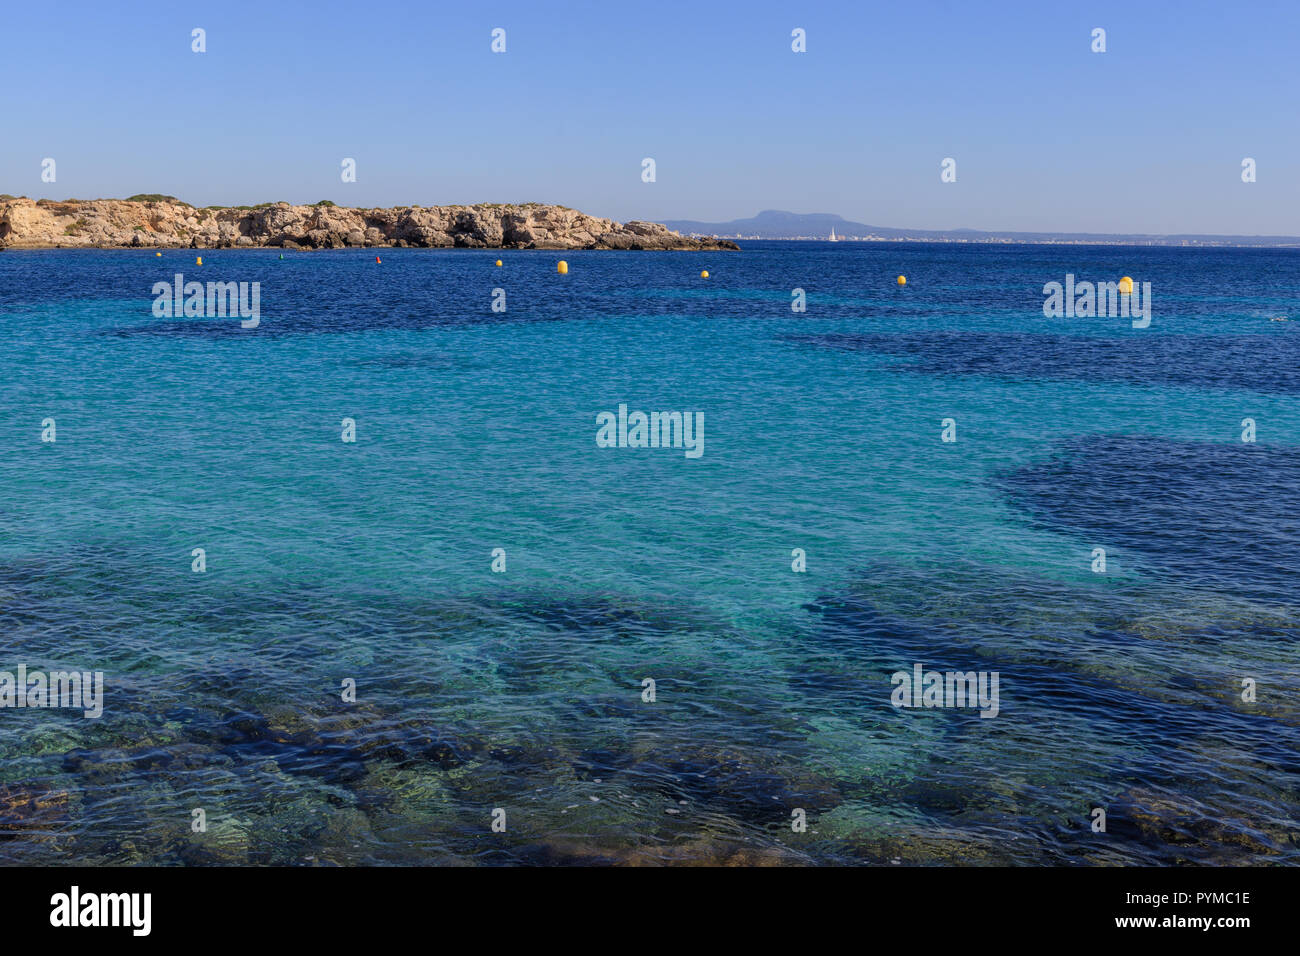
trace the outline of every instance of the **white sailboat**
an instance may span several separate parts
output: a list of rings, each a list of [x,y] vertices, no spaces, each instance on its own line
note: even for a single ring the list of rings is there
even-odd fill
[[[832,227],[828,241],[835,242],[839,241],[837,237],[833,228]]]

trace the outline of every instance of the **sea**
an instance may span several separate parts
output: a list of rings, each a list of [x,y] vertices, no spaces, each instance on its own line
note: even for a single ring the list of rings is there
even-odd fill
[[[739,252],[350,249],[0,252],[0,864],[557,865],[720,863],[918,865],[1298,864],[1300,815],[1300,250],[1284,248],[744,241]],[[1049,283],[1149,283],[1150,324],[1123,315],[1047,315]],[[172,314],[157,288],[182,281],[258,284],[256,328],[233,316]],[[31,674],[101,675],[100,715],[33,687]],[[656,448],[635,436],[638,413],[679,413],[695,425],[698,455],[677,442],[672,416],[656,416]]]

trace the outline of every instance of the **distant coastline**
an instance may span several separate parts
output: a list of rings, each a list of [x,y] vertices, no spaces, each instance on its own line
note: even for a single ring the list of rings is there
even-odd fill
[[[0,249],[142,248],[146,249],[268,247],[291,249],[329,249],[359,247],[654,250],[737,250],[735,242],[709,237],[685,237],[660,224],[633,220],[622,224],[562,206],[534,203],[378,208],[346,208],[327,201],[305,206],[281,202],[250,206],[197,208],[171,196],[141,195],[124,200],[108,199],[53,201],[0,195]]]
[[[987,231],[968,229],[944,230],[913,230],[876,226],[850,221],[833,214],[799,214],[769,209],[749,219],[710,223],[688,220],[665,220],[666,226],[687,236],[700,235],[737,240],[828,241],[833,229],[837,241],[860,242],[898,241],[979,244],[1110,245],[1129,245],[1183,247],[1258,247],[1277,248],[1300,247],[1300,236],[1237,236],[1206,234],[1178,234],[1174,235]]]
[[[1275,241],[1264,239],[1255,242],[1245,238],[1225,238],[1221,240],[1182,241],[1166,238],[1147,239],[1143,237],[1118,234],[1104,238],[1090,239],[1043,238],[940,238],[911,235],[889,236],[837,237],[836,242],[864,243],[912,243],[990,245],[1038,245],[1051,246],[1066,245],[1089,246],[1136,246],[1170,248],[1230,248],[1281,249],[1300,248],[1300,238]],[[826,237],[810,236],[763,236],[738,234],[715,236],[718,240],[749,241],[827,242]],[[686,238],[699,238],[694,234],[687,233]]]

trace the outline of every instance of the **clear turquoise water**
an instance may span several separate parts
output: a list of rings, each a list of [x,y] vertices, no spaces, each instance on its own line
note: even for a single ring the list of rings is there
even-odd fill
[[[104,670],[107,702],[100,721],[67,712],[0,709],[0,860],[25,863],[860,862],[944,863],[1295,862],[1299,738],[1296,573],[1300,571],[1300,320],[1269,322],[1296,309],[1300,252],[749,242],[741,253],[567,253],[570,275],[555,275],[556,253],[393,250],[280,254],[264,251],[171,252],[6,252],[0,258],[0,668]],[[1125,319],[1044,319],[1041,287],[1069,272],[1097,282],[1127,274],[1154,287],[1152,328],[1132,331]],[[914,664],[1000,672],[1001,713],[893,709],[889,674]],[[151,286],[180,270],[187,279],[261,281],[262,326],[247,332],[231,319],[155,319]],[[704,412],[706,453],[597,448],[595,415],[618,407]],[[808,290],[808,313],[790,312],[792,288]],[[957,419],[958,442],[940,442],[940,421]],[[1242,418],[1257,420],[1258,442],[1240,442]],[[1090,831],[1092,808],[1107,809],[1107,833]],[[1107,574],[1089,570],[1096,546],[1107,548]],[[508,312],[491,313],[494,287],[507,289]],[[1243,676],[1259,682],[1255,703],[1240,700]],[[807,551],[807,573],[791,572],[791,549]],[[807,810],[808,833],[791,831],[792,809]],[[343,417],[356,419],[356,443],[339,440]],[[190,832],[192,809],[205,809],[208,832]],[[41,443],[41,420],[53,417],[58,441]],[[207,550],[207,572],[190,571],[196,547]],[[507,572],[490,571],[496,547],[507,550]],[[491,832],[493,808],[506,810],[506,832]],[[657,701],[641,701],[645,677],[657,680]],[[339,699],[347,678],[357,681],[357,703]]]

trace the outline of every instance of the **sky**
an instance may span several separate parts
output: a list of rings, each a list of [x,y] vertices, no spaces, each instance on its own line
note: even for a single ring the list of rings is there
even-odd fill
[[[167,193],[199,206],[330,200],[352,206],[538,201],[558,203],[610,218],[730,220],[768,209],[835,214],[874,225],[910,228],[1141,233],[1300,234],[1300,2],[1108,2],[937,0],[830,2],[607,0],[600,2],[285,2],[25,2],[2,0],[0,30],[7,79],[0,90],[0,193],[61,200]],[[343,159],[356,161],[356,182],[341,182]],[[956,182],[941,182],[943,159],[956,161]],[[1244,158],[1256,160],[1256,182],[1241,181]],[[506,52],[491,51],[493,29],[505,29]],[[206,53],[192,52],[194,28],[206,31]],[[1106,30],[1106,52],[1092,52],[1094,28]],[[806,53],[790,49],[795,28],[806,31]],[[56,182],[42,182],[42,161],[54,158]],[[641,180],[644,158],[655,160],[655,182]]]

